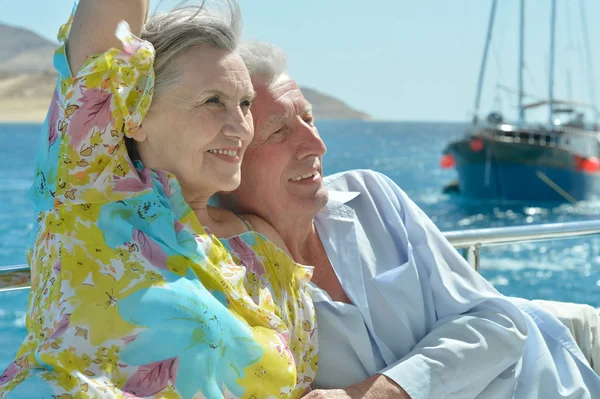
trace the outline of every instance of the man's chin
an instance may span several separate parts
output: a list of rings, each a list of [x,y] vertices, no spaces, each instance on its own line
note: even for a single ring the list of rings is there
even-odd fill
[[[321,198],[324,202],[324,206],[326,205],[329,199],[329,194],[328,190],[324,187],[320,187],[322,188],[317,192],[317,196]]]
[[[329,199],[329,194],[326,188],[325,187],[321,187],[315,194],[313,200],[314,205],[314,209],[318,212],[319,211],[326,206]]]

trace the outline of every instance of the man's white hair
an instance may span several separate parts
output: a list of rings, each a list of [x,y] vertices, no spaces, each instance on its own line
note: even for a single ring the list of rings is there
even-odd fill
[[[241,43],[238,49],[238,52],[242,58],[248,70],[252,80],[258,79],[265,80],[267,83],[276,80],[279,76],[287,74],[287,56],[281,49],[273,45],[267,43],[256,41],[247,41]]]

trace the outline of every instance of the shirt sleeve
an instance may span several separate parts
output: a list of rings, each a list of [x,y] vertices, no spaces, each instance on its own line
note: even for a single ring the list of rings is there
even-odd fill
[[[475,398],[497,377],[502,374],[505,379],[515,378],[515,374],[503,373],[517,363],[523,355],[527,333],[527,324],[521,312],[499,293],[465,261],[424,213],[392,180],[380,174],[372,174],[376,181],[371,182],[383,193],[383,201],[389,202],[381,207],[388,212],[384,217],[390,225],[400,226],[408,241],[410,257],[422,281],[429,287],[436,318],[433,327],[407,355],[381,372],[404,388],[413,399],[440,398],[464,399]]]
[[[122,43],[122,49],[112,48],[103,53],[90,56],[79,71],[70,71],[67,56],[67,39],[73,20],[73,15],[60,31],[59,38],[63,45],[55,52],[54,63],[59,73],[59,80],[46,123],[47,132],[46,155],[47,162],[41,163],[37,173],[43,177],[43,181],[55,189],[53,194],[55,207],[63,204],[104,202],[120,200],[149,188],[148,179],[138,173],[128,156],[124,138],[134,136],[147,112],[153,95],[154,79],[153,66],[154,50],[151,44],[134,36],[124,20],[119,24],[115,34]]]

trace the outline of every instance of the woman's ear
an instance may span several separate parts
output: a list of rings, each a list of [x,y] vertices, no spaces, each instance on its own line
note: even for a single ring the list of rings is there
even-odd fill
[[[133,136],[132,139],[139,143],[146,141],[148,137],[148,133],[143,124],[142,123]]]

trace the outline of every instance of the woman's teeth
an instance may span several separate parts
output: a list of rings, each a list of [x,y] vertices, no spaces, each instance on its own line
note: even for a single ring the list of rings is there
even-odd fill
[[[238,155],[238,151],[234,150],[208,150],[209,153],[224,155],[234,157]]]
[[[317,173],[316,171],[308,174],[307,174],[295,177],[290,179],[292,181],[298,181],[312,177],[316,175]]]

